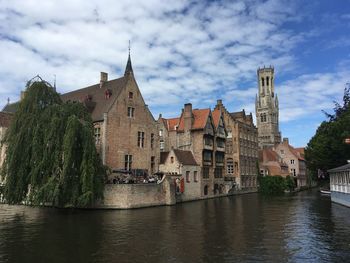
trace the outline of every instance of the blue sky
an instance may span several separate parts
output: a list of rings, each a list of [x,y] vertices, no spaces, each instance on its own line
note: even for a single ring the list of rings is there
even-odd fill
[[[58,91],[62,93],[97,83],[100,71],[108,72],[110,79],[121,77],[126,64],[128,49],[128,40],[131,40],[131,53],[134,72],[141,91],[155,118],[161,113],[166,117],[178,116],[184,103],[191,102],[195,108],[214,107],[217,99],[222,99],[227,109],[234,112],[243,109],[256,115],[254,103],[257,91],[256,72],[258,67],[273,65],[275,69],[275,87],[280,103],[280,128],[283,137],[288,137],[294,146],[305,146],[314,133],[321,121],[325,119],[322,110],[331,111],[334,99],[340,102],[346,82],[350,82],[350,0],[288,1],[279,0],[259,1],[252,0],[240,1],[170,1],[150,0],[146,1],[112,0],[89,1],[77,0],[46,1],[22,0],[0,1],[0,107],[5,106],[8,96],[12,102],[16,101],[27,80],[38,74],[51,83],[56,75]]]

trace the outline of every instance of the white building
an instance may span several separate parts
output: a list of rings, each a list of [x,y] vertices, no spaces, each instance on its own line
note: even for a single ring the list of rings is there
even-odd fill
[[[330,180],[331,200],[334,202],[350,207],[350,163],[327,171],[330,173]]]

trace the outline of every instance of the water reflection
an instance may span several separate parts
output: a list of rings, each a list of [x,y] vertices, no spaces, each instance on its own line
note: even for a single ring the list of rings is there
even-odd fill
[[[17,262],[260,262],[332,262],[345,261],[350,258],[350,209],[331,203],[328,197],[321,197],[315,190],[284,197],[264,198],[254,194],[181,204],[176,206],[123,211],[106,211],[62,210],[43,208],[31,208],[20,206],[0,205],[0,261]]]

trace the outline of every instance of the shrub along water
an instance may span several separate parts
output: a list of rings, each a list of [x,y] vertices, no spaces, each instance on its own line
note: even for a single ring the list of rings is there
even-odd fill
[[[286,179],[285,179],[281,176],[260,176],[258,177],[259,187],[259,192],[266,195],[278,195],[283,194],[285,189],[287,188]]]
[[[96,151],[94,143],[92,119],[84,106],[80,103],[63,103],[58,93],[46,82],[40,79],[27,84],[26,96],[19,103],[18,109],[2,142],[7,146],[6,155],[1,174],[5,182],[3,189],[3,196],[8,204],[17,204],[27,201],[33,205],[48,204],[61,207],[76,206],[84,207],[92,204],[95,200],[103,198],[103,193],[105,177],[105,170]]]

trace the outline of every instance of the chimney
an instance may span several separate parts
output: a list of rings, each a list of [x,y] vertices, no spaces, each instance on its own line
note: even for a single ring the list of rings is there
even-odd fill
[[[158,119],[161,119],[162,118],[162,114],[160,112]]]
[[[222,100],[223,99],[218,99],[217,102],[217,106],[216,104],[215,109],[221,109],[223,107]]]
[[[191,103],[188,103],[184,105],[184,129],[185,131],[189,131],[192,127],[193,122],[192,105]]]
[[[108,73],[102,72],[100,72],[100,88],[102,88],[103,84],[104,83],[108,81]]]
[[[283,138],[283,143],[289,145],[289,139],[287,138]]]

